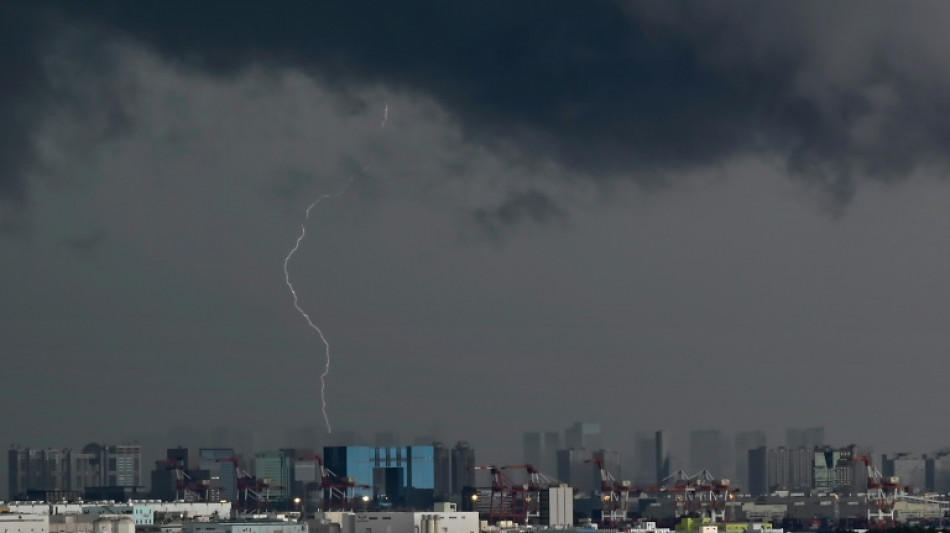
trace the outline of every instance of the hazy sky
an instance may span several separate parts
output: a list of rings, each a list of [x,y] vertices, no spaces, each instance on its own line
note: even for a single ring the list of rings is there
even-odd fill
[[[863,443],[882,451],[929,451],[950,444],[944,429],[950,313],[950,183],[946,182],[950,136],[949,4],[941,2],[484,2],[213,2],[18,2],[0,2],[0,318],[4,365],[0,439],[36,447],[139,438],[182,426],[323,427],[318,393],[324,346],[295,310],[283,278],[283,261],[298,236],[306,207],[321,195],[349,188],[315,207],[290,271],[302,305],[329,338],[333,355],[326,396],[333,430],[435,432],[448,441],[469,440],[488,455],[519,454],[522,430],[561,429],[576,420],[600,421],[614,447],[631,447],[634,430],[722,427],[727,430],[825,425],[834,444]]]

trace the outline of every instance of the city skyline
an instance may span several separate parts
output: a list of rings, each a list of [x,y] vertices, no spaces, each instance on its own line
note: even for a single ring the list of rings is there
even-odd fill
[[[950,4],[869,2],[750,4],[579,2],[386,3],[369,10],[350,5],[234,3],[127,3],[49,1],[0,3],[0,35],[6,36],[0,113],[0,350],[6,363],[0,439],[37,446],[129,441],[164,442],[172,429],[235,427],[240,432],[205,436],[210,445],[283,439],[288,428],[317,443],[355,434],[390,439],[428,436],[468,442],[488,458],[517,459],[525,431],[563,430],[576,421],[600,423],[604,445],[635,458],[639,432],[669,431],[675,457],[689,467],[686,434],[692,430],[765,431],[769,444],[786,441],[785,429],[825,427],[833,443],[871,443],[880,451],[928,452],[950,446],[941,426],[945,327],[950,314],[947,154],[950,73],[940,39]],[[323,426],[321,376],[326,370],[325,346],[294,306],[283,267],[304,225],[307,233],[287,266],[300,305],[326,335],[332,354],[325,394],[332,434]],[[736,462],[730,447],[721,460]]]

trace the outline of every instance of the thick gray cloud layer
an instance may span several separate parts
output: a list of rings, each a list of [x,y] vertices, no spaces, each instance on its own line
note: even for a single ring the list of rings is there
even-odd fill
[[[904,178],[920,165],[945,169],[950,101],[939,23],[948,8],[937,2],[919,2],[909,8],[885,2],[808,3],[580,2],[498,3],[293,3],[276,7],[258,3],[96,3],[4,4],[4,18],[13,54],[4,58],[5,83],[0,102],[14,119],[5,122],[1,193],[11,199],[24,196],[23,167],[31,161],[30,137],[37,107],[48,96],[38,54],[57,34],[50,22],[91,31],[101,40],[132,39],[189,69],[229,77],[251,66],[299,68],[343,91],[366,83],[429,94],[461,122],[467,135],[494,149],[513,150],[525,157],[551,159],[594,178],[625,176],[647,186],[663,183],[678,169],[720,164],[732,157],[753,153],[776,158],[793,175],[822,187],[838,205],[849,200],[862,179],[889,180]],[[90,46],[87,69],[109,58]]]
[[[285,425],[323,426],[314,409],[323,348],[292,307],[281,267],[311,201],[353,179],[346,195],[313,211],[306,241],[290,267],[302,304],[330,336],[335,356],[329,382],[331,418],[338,429],[400,428],[406,436],[441,423],[445,438],[471,438],[481,449],[516,461],[521,429],[562,428],[576,419],[596,419],[621,436],[642,428],[761,427],[826,424],[834,440],[925,451],[947,444],[939,424],[917,424],[904,405],[868,389],[896,384],[920,417],[938,418],[948,297],[945,280],[950,254],[944,223],[949,190],[943,183],[946,76],[941,4],[822,4],[576,3],[286,4],[276,10],[261,3],[6,3],[0,3],[2,36],[16,45],[0,58],[4,139],[0,195],[4,217],[21,210],[34,225],[30,240],[0,242],[0,352],[16,364],[7,367],[6,436],[29,445],[62,445],[74,439],[126,439],[178,425],[253,425],[276,446]],[[816,212],[814,196],[823,197],[849,209],[838,219]],[[85,408],[64,420],[63,404]]]

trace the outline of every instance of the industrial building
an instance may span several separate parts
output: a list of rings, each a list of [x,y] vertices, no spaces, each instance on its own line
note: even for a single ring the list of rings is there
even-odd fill
[[[349,513],[342,515],[340,525],[340,533],[478,533],[480,525],[478,514],[473,512],[441,512],[429,511],[427,512],[379,512]]]
[[[182,523],[182,533],[308,533],[309,529],[307,524],[302,522],[288,522],[280,520],[256,520],[252,521],[220,521],[202,522],[194,521]]]
[[[49,515],[6,513],[0,512],[0,527],[7,533],[49,533]]]

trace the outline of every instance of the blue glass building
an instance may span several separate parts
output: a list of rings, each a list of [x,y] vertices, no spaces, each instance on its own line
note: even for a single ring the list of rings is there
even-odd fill
[[[434,445],[422,446],[390,447],[351,446],[324,447],[324,463],[338,478],[352,478],[356,485],[355,497],[369,496],[377,506],[401,509],[430,509],[434,503],[437,473],[436,451]]]

